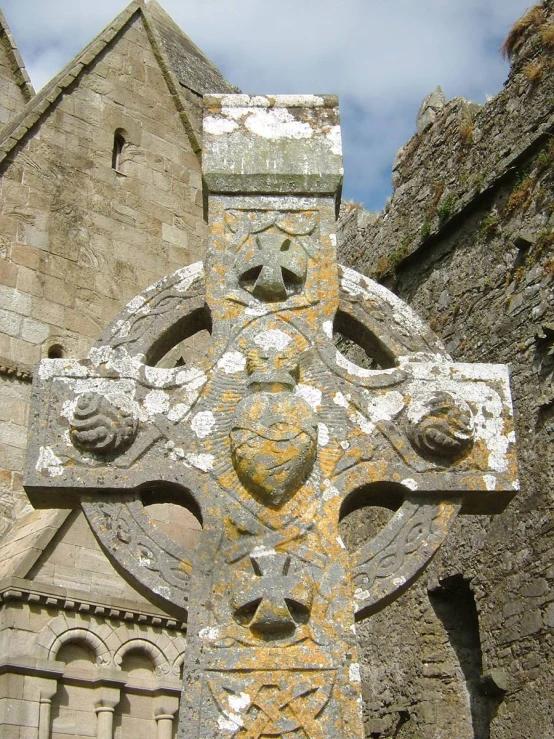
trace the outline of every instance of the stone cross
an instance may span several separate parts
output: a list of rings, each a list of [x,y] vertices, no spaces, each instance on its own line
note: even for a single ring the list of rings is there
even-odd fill
[[[354,622],[382,608],[411,584],[433,556],[459,512],[494,514],[505,506],[518,489],[507,369],[503,366],[452,363],[439,340],[406,305],[377,283],[336,264],[335,220],[342,177],[341,139],[336,98],[325,96],[278,96],[215,95],[205,97],[203,173],[210,233],[205,280],[202,263],[186,267],[152,286],[128,304],[84,361],[43,360],[35,381],[26,488],[36,507],[81,506],[106,553],[125,577],[170,612],[188,620],[179,734],[182,739],[293,737],[313,739],[362,739],[361,687]],[[148,500],[178,500],[197,514],[204,528],[198,548],[190,552],[152,526],[142,502]],[[396,512],[378,535],[350,554],[339,537],[339,519],[354,509],[371,505],[385,506]],[[207,354],[190,366],[165,369],[155,366],[170,348],[202,328],[210,328],[213,340]],[[364,348],[380,365],[366,370],[348,361],[333,344],[334,327]]]

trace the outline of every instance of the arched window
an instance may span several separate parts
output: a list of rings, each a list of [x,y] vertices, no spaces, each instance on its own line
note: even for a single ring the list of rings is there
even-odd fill
[[[126,132],[122,129],[116,129],[114,136],[114,140],[112,156],[112,169],[121,174],[123,173],[123,165],[122,156],[126,142]]]

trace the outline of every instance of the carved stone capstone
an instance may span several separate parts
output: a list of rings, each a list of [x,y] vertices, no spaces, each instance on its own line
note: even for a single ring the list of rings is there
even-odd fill
[[[383,607],[411,584],[434,555],[459,512],[492,513],[502,510],[517,490],[514,437],[506,367],[452,363],[439,340],[406,305],[377,283],[336,264],[335,205],[342,172],[337,100],[323,96],[227,96],[205,97],[204,166],[210,236],[206,263],[183,268],[137,296],[114,321],[85,361],[44,360],[35,382],[33,407],[35,435],[28,456],[26,487],[35,505],[81,505],[99,541],[120,571],[169,611],[189,619],[179,737],[189,739],[305,736],[311,739],[362,739],[361,687],[354,622]],[[198,549],[189,552],[150,524],[142,499],[146,490],[150,499],[179,499],[202,519],[203,531]],[[381,532],[350,554],[337,532],[340,518],[354,508],[379,503],[396,511]],[[161,348],[191,332],[187,325],[213,329],[208,353],[189,367],[156,368]],[[333,330],[336,324],[350,327],[352,339],[381,349],[383,369],[365,370],[351,363],[334,347]]]

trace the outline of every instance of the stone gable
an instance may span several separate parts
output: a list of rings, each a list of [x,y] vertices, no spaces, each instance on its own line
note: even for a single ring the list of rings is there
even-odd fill
[[[10,121],[20,111],[35,93],[5,18],[0,10],[0,129]]]

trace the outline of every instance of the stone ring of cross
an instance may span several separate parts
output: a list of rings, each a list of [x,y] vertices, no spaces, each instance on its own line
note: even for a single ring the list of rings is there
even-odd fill
[[[206,261],[179,270],[135,297],[114,321],[84,361],[44,360],[35,382],[32,427],[37,430],[28,461],[26,488],[35,506],[82,506],[94,533],[116,567],[143,592],[188,625],[180,736],[281,736],[302,729],[307,737],[363,737],[354,621],[372,614],[403,592],[423,570],[446,537],[458,513],[494,513],[502,510],[518,488],[507,368],[501,366],[454,363],[434,334],[409,307],[380,285],[336,262],[335,217],[342,172],[337,100],[326,96],[280,97],[227,95],[205,97],[203,170],[210,235]],[[194,551],[165,536],[149,519],[143,500],[178,501],[201,519],[203,532]],[[396,511],[381,531],[352,554],[339,537],[339,521],[352,510],[375,504]],[[172,348],[204,328],[211,332],[210,348],[196,361],[168,369],[158,365]],[[376,362],[372,370],[356,366],[335,347],[333,332],[344,334]]]

